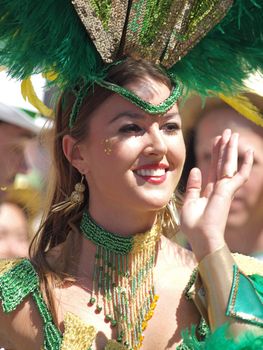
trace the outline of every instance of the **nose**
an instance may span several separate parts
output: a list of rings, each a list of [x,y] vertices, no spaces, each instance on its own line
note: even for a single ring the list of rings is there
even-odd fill
[[[23,174],[27,174],[27,173],[29,169],[28,161],[27,160],[25,156],[24,152],[22,152],[18,160],[17,167],[16,172],[17,170],[17,173]]]
[[[159,126],[156,126],[151,129],[145,136],[147,137],[147,143],[145,149],[145,154],[150,155],[162,155],[166,154],[167,150],[167,145],[165,139],[165,138],[162,132],[159,128]]]

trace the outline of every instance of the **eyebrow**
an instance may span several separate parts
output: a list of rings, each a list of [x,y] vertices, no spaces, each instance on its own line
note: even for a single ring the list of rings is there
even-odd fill
[[[133,119],[143,119],[145,118],[145,114],[140,114],[128,111],[126,111],[118,114],[109,122],[110,124],[123,117],[127,117],[127,116]],[[179,117],[181,120],[181,117],[179,113],[172,112],[174,113],[169,113],[162,115],[163,118],[168,119],[174,117]],[[158,116],[160,115],[155,115]]]

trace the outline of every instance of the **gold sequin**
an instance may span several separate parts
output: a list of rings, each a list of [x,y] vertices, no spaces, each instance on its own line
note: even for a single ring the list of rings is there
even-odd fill
[[[93,8],[91,2],[88,0],[73,0],[72,3],[82,22],[90,36],[91,39],[96,47],[102,58],[105,62],[110,63],[115,59],[117,52],[119,48],[123,30],[125,22],[127,9],[128,5],[128,0],[125,1],[121,0],[112,0],[110,13],[110,17],[107,24],[107,29],[105,28],[103,23],[96,12]]]
[[[126,347],[120,343],[114,340],[109,340],[106,345],[105,350],[127,350],[127,347]]]
[[[233,3],[233,0],[163,0],[157,1],[147,0],[135,0],[131,1],[125,0],[112,0],[109,5],[109,17],[104,25],[102,17],[93,9],[91,0],[72,0],[72,3],[98,51],[105,62],[110,63],[119,56],[126,55],[146,59],[157,64],[161,64],[167,68],[171,67],[191,50],[213,27],[219,23]]]
[[[258,274],[262,276],[263,276],[263,262],[255,258],[240,254],[236,253],[234,253],[233,256],[235,261],[239,268],[244,274],[249,275]]]
[[[75,315],[71,313],[67,313],[64,320],[65,330],[62,343],[61,350],[87,350],[92,344],[96,334],[96,331],[94,327],[87,324],[83,322],[80,318]]]

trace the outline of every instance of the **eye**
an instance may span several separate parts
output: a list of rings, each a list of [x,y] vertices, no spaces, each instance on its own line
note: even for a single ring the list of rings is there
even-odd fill
[[[163,130],[167,133],[169,134],[173,134],[177,132],[177,131],[181,129],[180,125],[177,123],[170,123],[172,122],[165,124],[160,128]]]
[[[123,126],[119,129],[120,134],[121,133],[138,133],[142,131],[142,128],[139,126],[135,124],[128,124]]]

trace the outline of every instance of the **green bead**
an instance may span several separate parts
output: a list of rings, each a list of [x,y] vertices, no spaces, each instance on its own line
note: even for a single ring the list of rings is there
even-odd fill
[[[111,321],[112,318],[110,314],[106,314],[105,318],[107,322],[108,321]]]
[[[111,326],[114,327],[117,325],[117,321],[114,319],[112,319],[111,322]]]
[[[118,336],[117,339],[118,342],[122,342],[122,336]]]
[[[99,314],[102,310],[102,307],[98,305],[96,306],[96,310]]]
[[[87,212],[84,212],[80,225],[80,228],[85,237],[93,242],[94,244],[119,255],[126,255],[132,250],[133,244],[133,236],[128,237],[124,237],[117,234],[106,231],[94,222]]]
[[[89,304],[93,305],[95,303],[96,299],[93,297],[91,297],[89,303]]]

